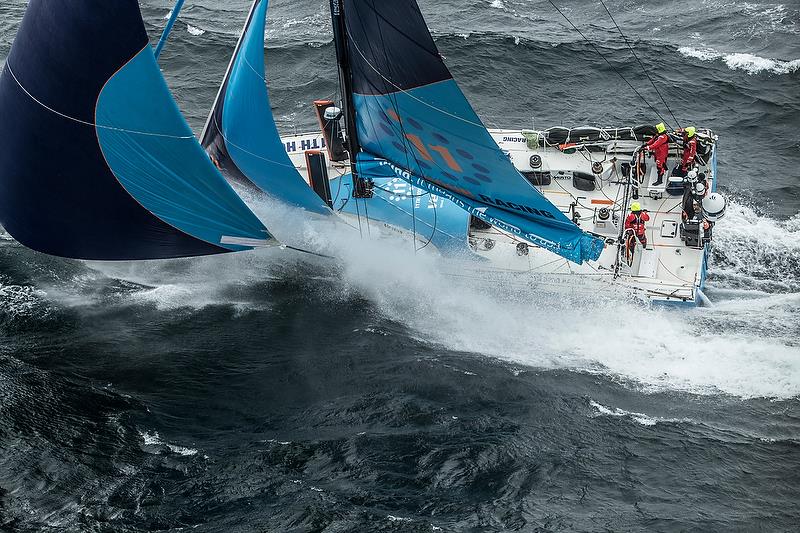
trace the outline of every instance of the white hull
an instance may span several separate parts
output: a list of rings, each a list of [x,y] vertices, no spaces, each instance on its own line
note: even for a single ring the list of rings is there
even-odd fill
[[[706,300],[703,291],[707,258],[707,244],[688,245],[681,238],[682,195],[669,196],[664,185],[653,186],[657,177],[653,160],[646,159],[647,170],[638,188],[638,201],[651,217],[647,225],[647,249],[637,244],[630,266],[625,256],[624,245],[617,244],[630,199],[625,193],[627,180],[623,178],[623,164],[630,164],[633,151],[643,143],[633,140],[591,142],[570,154],[556,146],[542,146],[528,142],[522,130],[489,130],[499,147],[507,153],[518,170],[530,177],[532,172],[549,173],[551,182],[537,186],[547,199],[585,230],[608,238],[609,242],[599,260],[577,265],[546,250],[521,241],[497,228],[471,224],[466,239],[473,252],[487,259],[492,269],[529,274],[544,283],[578,285],[580,279],[593,280],[590,287],[606,287],[610,290],[635,292],[654,302],[690,305],[703,304]],[[318,132],[283,138],[291,159],[302,175],[308,180],[304,151],[324,148],[322,137]],[[716,188],[716,153],[698,169],[706,174],[709,191]],[[573,172],[596,177],[594,190],[580,190],[573,179]],[[329,177],[334,178],[350,171],[348,165],[338,164],[328,165]],[[672,168],[679,159],[674,147],[667,164]],[[611,217],[601,220],[601,208],[609,209]],[[407,229],[391,226],[392,231],[412,235]],[[538,156],[537,167],[533,169],[531,156]],[[598,173],[597,163],[602,164],[602,172]]]

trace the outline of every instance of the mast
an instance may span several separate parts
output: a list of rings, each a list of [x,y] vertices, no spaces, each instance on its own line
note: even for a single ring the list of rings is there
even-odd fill
[[[158,59],[164,47],[176,21],[185,1],[186,0],[177,0],[176,4],[170,14],[168,21],[156,47],[154,53],[156,58]]]
[[[368,198],[372,195],[364,179],[359,176],[356,167],[356,158],[361,149],[358,138],[355,120],[355,108],[353,104],[352,77],[349,54],[347,43],[347,36],[346,21],[344,11],[344,0],[330,0],[334,40],[342,94],[343,114],[345,122],[346,144],[349,154],[353,186],[353,197],[358,198]]]

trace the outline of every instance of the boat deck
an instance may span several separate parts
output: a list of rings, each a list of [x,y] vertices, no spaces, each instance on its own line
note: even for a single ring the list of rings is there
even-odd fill
[[[550,275],[590,275],[601,278],[615,278],[626,286],[647,292],[652,298],[662,300],[693,301],[697,298],[696,290],[704,284],[706,246],[689,246],[681,239],[680,230],[682,219],[682,194],[669,195],[665,183],[658,186],[653,185],[657,179],[654,161],[647,158],[645,176],[638,188],[638,201],[651,217],[646,225],[647,249],[637,246],[631,266],[623,261],[616,265],[617,246],[608,246],[599,260],[579,266],[562,259],[547,251],[530,245],[527,257],[517,254],[517,241],[510,237],[500,238],[496,229],[472,230],[473,239],[494,238],[497,245],[489,251],[477,247],[480,255],[495,256],[493,261],[506,261],[509,268],[519,268]],[[630,163],[633,151],[642,144],[637,141],[612,141],[601,143],[593,150],[579,147],[569,154],[555,146],[530,147],[521,130],[490,130],[498,145],[508,154],[517,168],[524,173],[534,172],[549,173],[551,183],[537,186],[541,193],[564,213],[575,220],[584,230],[615,240],[620,234],[620,226],[629,212],[624,193],[623,165]],[[574,172],[597,176],[594,191],[576,189],[573,179]],[[715,189],[715,165],[710,162],[699,169],[706,173],[709,190]],[[668,169],[681,159],[674,148],[668,160]],[[601,220],[599,212],[606,207],[612,214],[607,220]],[[541,164],[534,169],[531,165],[531,156],[538,156]],[[594,174],[592,166],[602,164],[602,172]]]
[[[575,283],[581,276],[611,283],[616,287],[622,285],[633,291],[640,291],[653,301],[697,303],[704,283],[706,258],[706,245],[689,246],[681,239],[682,193],[669,194],[665,184],[654,186],[657,177],[654,160],[646,159],[646,172],[640,181],[637,200],[651,217],[646,225],[647,249],[637,244],[630,266],[615,243],[607,245],[599,260],[577,265],[532,244],[521,244],[518,239],[494,227],[470,226],[466,237],[472,250],[489,261],[493,268],[528,273],[555,283]],[[633,140],[590,142],[567,150],[555,146],[531,144],[522,130],[494,129],[489,131],[499,146],[510,158],[518,170],[530,179],[534,172],[550,174],[549,183],[534,186],[550,201],[584,230],[606,237],[609,242],[616,242],[621,234],[620,227],[629,212],[630,198],[625,197],[625,166],[630,165],[633,152],[643,143]],[[324,149],[325,145],[321,133],[308,133],[284,139],[290,158],[303,176],[307,176],[305,151]],[[715,154],[699,169],[706,174],[709,190],[715,190],[716,175]],[[595,177],[593,190],[580,190],[574,179],[575,173]],[[340,179],[349,170],[347,165],[329,163],[328,170],[330,179]],[[667,168],[672,168],[680,158],[673,146]],[[536,168],[532,166],[532,156],[539,156]],[[609,216],[603,221],[601,209],[606,209]]]

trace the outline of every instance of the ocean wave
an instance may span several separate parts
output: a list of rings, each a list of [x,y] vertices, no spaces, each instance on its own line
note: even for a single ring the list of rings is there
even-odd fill
[[[766,58],[747,53],[735,53],[725,54],[710,48],[696,48],[684,46],[677,49],[680,53],[687,57],[709,62],[721,60],[732,70],[741,70],[753,75],[765,72],[781,75],[796,73],[800,68],[800,59],[786,61],[777,59]]]
[[[206,31],[200,28],[194,26],[190,24],[187,24],[187,31],[190,35],[195,36],[201,36],[206,33]]]
[[[720,222],[715,230],[714,240],[712,244],[712,275],[732,279],[736,282],[734,288],[744,287],[769,292],[800,292],[800,215],[796,215],[790,219],[782,221],[759,215],[752,207],[732,200],[728,207],[725,219]]]
[[[0,330],[7,334],[11,330],[16,331],[20,328],[35,327],[48,320],[53,311],[47,300],[46,292],[32,286],[10,284],[6,285],[0,282]]]
[[[198,454],[198,450],[196,449],[169,443],[162,440],[158,432],[140,431],[138,435],[142,438],[143,446],[147,449],[157,449],[156,453],[160,453],[165,448],[175,454],[183,456],[193,456]]]
[[[638,424],[645,426],[654,426],[659,423],[689,423],[693,420],[686,418],[665,418],[650,416],[646,414],[628,411],[619,408],[607,407],[591,399],[588,404],[596,410],[599,416],[623,417],[627,418]]]

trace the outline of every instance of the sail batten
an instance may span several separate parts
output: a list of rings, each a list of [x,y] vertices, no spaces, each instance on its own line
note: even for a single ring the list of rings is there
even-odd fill
[[[350,67],[359,144],[365,152],[408,170],[416,186],[446,196],[473,214],[524,239],[549,249],[577,263],[599,257],[604,242],[583,232],[517,171],[506,154],[499,148],[457,85],[442,59],[415,0],[380,2],[373,0],[344,0],[344,13],[347,25]]]

